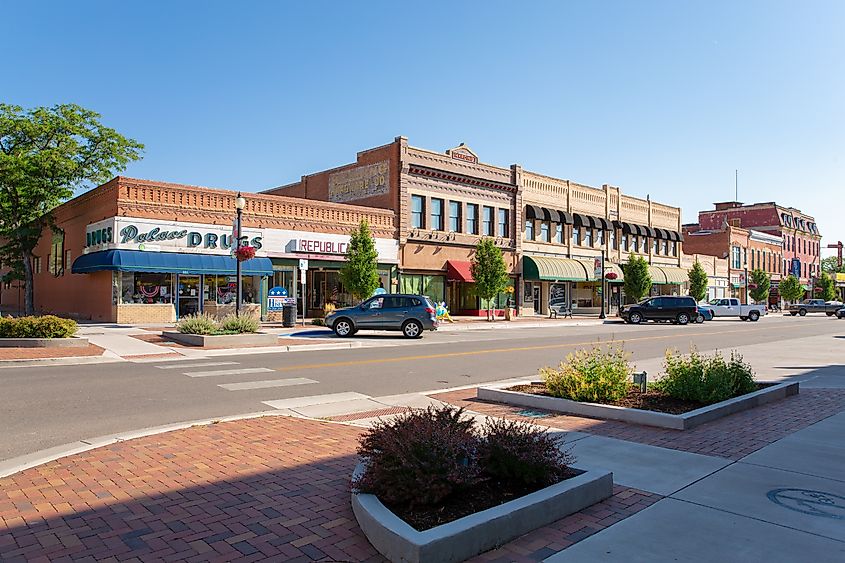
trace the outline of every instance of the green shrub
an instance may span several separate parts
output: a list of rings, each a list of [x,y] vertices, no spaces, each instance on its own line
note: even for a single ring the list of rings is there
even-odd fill
[[[553,396],[579,401],[604,403],[616,401],[626,396],[630,385],[629,381],[633,372],[632,368],[628,361],[628,356],[621,347],[610,345],[606,347],[597,346],[589,350],[581,350],[568,354],[566,360],[556,369],[547,367],[539,370],[548,392]]]
[[[184,317],[176,323],[176,328],[178,332],[186,334],[205,335],[211,335],[217,333],[219,329],[217,322],[213,317],[205,314],[197,314]]]
[[[15,318],[0,318],[0,337],[5,338],[69,338],[75,335],[78,329],[77,323],[71,319],[66,319],[51,315],[33,316]]]
[[[686,357],[672,350],[667,351],[664,368],[666,374],[651,385],[654,389],[678,399],[698,402],[706,405],[726,400],[756,390],[753,370],[738,353],[732,351],[729,362],[718,352],[711,356],[703,356],[693,349]]]
[[[569,471],[568,466],[574,461],[569,451],[562,451],[556,438],[543,429],[524,422],[491,418],[484,424],[484,435],[479,448],[479,462],[485,475],[499,482],[506,482],[523,487],[534,486],[544,487],[557,482]]]
[[[219,325],[219,331],[235,334],[246,333],[254,333],[258,331],[260,327],[260,320],[250,315],[244,315],[238,316],[232,315],[228,315],[222,319]]]

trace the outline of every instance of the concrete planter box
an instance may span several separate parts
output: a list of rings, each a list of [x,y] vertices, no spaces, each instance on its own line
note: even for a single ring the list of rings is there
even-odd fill
[[[88,338],[80,337],[70,337],[68,338],[0,338],[0,348],[20,347],[21,348],[86,348],[89,344]]]
[[[686,430],[728,415],[793,395],[799,394],[799,382],[788,382],[776,384],[754,392],[678,415],[615,406],[581,402],[539,395],[509,391],[497,386],[480,387],[477,391],[477,398],[484,400],[592,418],[613,420],[678,430]],[[515,385],[511,382],[508,387]]]
[[[612,473],[603,471],[586,471],[570,479],[500,505],[421,532],[416,530],[383,505],[375,495],[352,492],[352,506],[357,522],[372,545],[391,562],[433,562],[444,563],[461,561],[501,545],[519,536],[579,511],[611,496],[613,487]],[[356,466],[355,476],[364,470],[363,464]]]
[[[278,335],[267,333],[249,333],[229,335],[204,335],[186,334],[174,331],[164,331],[161,335],[167,339],[183,344],[208,348],[237,348],[247,346],[274,346],[278,345]]]

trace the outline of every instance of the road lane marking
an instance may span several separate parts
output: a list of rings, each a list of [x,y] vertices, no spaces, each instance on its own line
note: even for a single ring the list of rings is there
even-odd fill
[[[392,363],[408,361],[437,359],[523,351],[530,351],[565,348],[620,342],[621,343],[678,338],[678,334],[670,334],[626,339],[622,340],[603,340],[599,339],[581,342],[558,344],[476,350],[461,352],[452,352],[435,354],[404,356],[393,358],[375,358],[363,360],[355,360],[309,364],[281,367],[275,368],[279,372],[314,369],[319,369],[329,367],[343,367],[361,365]],[[757,332],[767,327],[756,329],[725,330],[713,332],[694,332],[695,336],[714,335],[722,335],[737,332]]]
[[[237,362],[215,362],[193,363],[183,363],[177,362],[167,365],[158,365],[154,367],[161,369],[179,369],[183,368],[206,367],[218,366],[233,365],[237,365]]]
[[[186,372],[183,374],[192,377],[206,377],[217,376],[234,375],[258,373],[271,372],[275,370],[267,368],[241,368],[239,369],[220,370],[210,371]]]
[[[230,391],[260,389],[308,384],[315,384],[320,382],[306,378],[290,378],[288,379],[264,380],[238,383],[220,384],[217,386]]]
[[[339,393],[309,396],[278,400],[268,401],[262,403],[274,408],[279,409],[285,409],[325,404],[336,403],[361,399],[370,399],[371,397],[367,395],[355,392],[343,392]]]

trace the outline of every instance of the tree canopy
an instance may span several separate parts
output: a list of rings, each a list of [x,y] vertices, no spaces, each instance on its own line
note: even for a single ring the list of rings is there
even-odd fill
[[[697,259],[688,273],[689,283],[690,283],[689,294],[698,302],[705,300],[708,292],[708,276],[704,269]]]
[[[340,271],[340,279],[344,286],[355,299],[362,300],[370,297],[379,286],[380,282],[378,271],[378,253],[375,247],[375,242],[367,221],[363,219],[357,228],[352,232],[346,254],[346,260]]]
[[[488,301],[488,318],[490,318],[489,312],[492,307],[492,299],[506,288],[509,280],[507,270],[501,249],[495,245],[493,239],[484,237],[477,243],[474,256],[471,265],[471,273],[475,281],[478,296]]]
[[[845,263],[841,266],[839,265],[838,256],[831,256],[821,259],[821,267],[824,272],[833,273],[845,273]]]
[[[822,272],[816,282],[816,286],[822,290],[818,296],[818,297],[828,301],[834,300],[837,295],[834,279],[826,272]]]
[[[797,278],[793,275],[789,275],[781,281],[778,287],[779,292],[782,298],[788,302],[794,302],[802,298],[804,294],[804,289]]]
[[[28,314],[33,312],[32,260],[34,250],[45,227],[55,227],[51,213],[54,208],[74,195],[75,190],[105,182],[130,162],[141,158],[143,145],[102,124],[98,113],[70,104],[25,109],[17,105],[0,104],[0,237],[5,241],[0,250],[3,262],[12,269],[7,278],[23,279],[25,283],[25,307]]]
[[[627,297],[636,302],[642,299],[650,293],[652,285],[652,279],[649,270],[649,266],[646,260],[641,256],[631,254],[626,265],[624,267],[624,291]]]
[[[761,269],[756,269],[751,272],[749,280],[749,293],[752,299],[758,303],[767,301],[771,285],[770,275]]]

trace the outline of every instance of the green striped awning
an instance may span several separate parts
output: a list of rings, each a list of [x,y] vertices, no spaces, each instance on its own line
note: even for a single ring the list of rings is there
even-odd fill
[[[649,271],[652,278],[652,283],[656,285],[677,284],[683,284],[688,282],[688,277],[687,270],[678,267],[649,265]]]
[[[541,256],[523,256],[523,271],[524,279],[529,280],[558,281],[589,281],[593,279],[592,263],[588,266],[585,262],[573,259]]]

